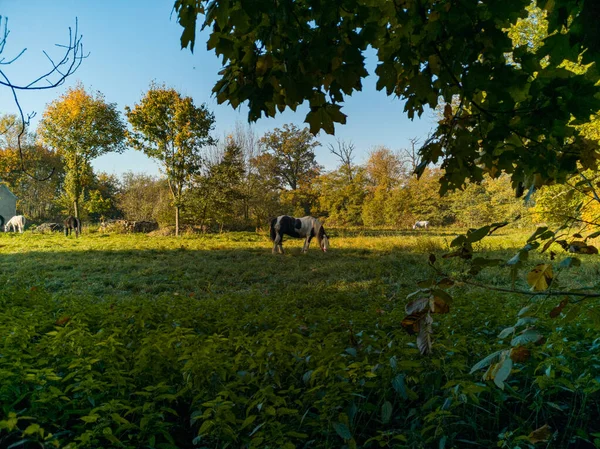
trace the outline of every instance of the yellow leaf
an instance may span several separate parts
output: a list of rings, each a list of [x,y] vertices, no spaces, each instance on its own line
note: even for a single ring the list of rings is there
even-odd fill
[[[551,429],[549,425],[545,423],[545,425],[531,432],[528,437],[529,441],[533,444],[540,442],[545,442],[549,440],[552,435]]]
[[[542,291],[548,289],[549,286],[553,278],[552,264],[538,264],[527,276],[527,281],[534,291]]]

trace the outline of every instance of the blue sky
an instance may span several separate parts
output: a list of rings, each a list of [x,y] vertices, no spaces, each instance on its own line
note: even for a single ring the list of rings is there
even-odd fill
[[[247,109],[243,106],[236,110],[225,104],[219,106],[210,91],[218,78],[221,61],[215,54],[206,50],[207,33],[198,35],[194,54],[179,45],[181,28],[171,16],[173,0],[52,0],[1,0],[0,15],[7,17],[10,33],[3,57],[10,58],[26,47],[26,52],[18,61],[3,68],[13,82],[31,81],[50,66],[42,51],[46,51],[58,58],[62,51],[54,45],[68,42],[68,29],[78,19],[85,51],[90,53],[77,72],[61,87],[51,90],[20,93],[20,101],[25,112],[38,112],[32,123],[35,127],[47,104],[63,93],[65,89],[80,81],[89,89],[101,91],[109,102],[117,103],[122,112],[126,105],[132,105],[140,99],[152,80],[166,84],[193,98],[197,104],[206,103],[216,116],[216,136],[221,137],[235,126],[236,122],[247,122]],[[425,113],[421,119],[409,120],[403,112],[403,102],[375,90],[375,77],[368,77],[364,83],[363,90],[346,99],[343,110],[348,116],[347,125],[336,125],[336,137],[354,142],[357,150],[357,162],[364,161],[369,150],[379,144],[393,149],[407,148],[411,137],[425,138],[433,125],[432,112]],[[94,169],[118,174],[129,171],[159,174],[159,166],[138,151],[128,150],[123,154],[104,155],[93,162]],[[302,126],[308,108],[302,107],[295,112],[287,111],[273,119],[262,118],[253,125],[258,136],[286,123]],[[335,138],[322,132],[317,139],[324,145],[316,150],[318,161],[328,169],[334,168],[337,162],[328,152],[326,144],[334,142]],[[0,88],[0,113],[13,113],[17,111],[8,90]],[[367,55],[369,73],[373,73],[377,61],[372,53]]]

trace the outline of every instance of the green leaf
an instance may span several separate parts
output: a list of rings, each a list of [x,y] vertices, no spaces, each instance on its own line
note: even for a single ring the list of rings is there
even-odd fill
[[[403,374],[397,374],[392,381],[392,385],[395,391],[400,394],[403,399],[408,399],[408,395],[407,390],[405,383],[405,375]]]
[[[245,419],[240,427],[240,430],[245,428],[250,425],[256,420],[257,416],[256,415],[253,415],[249,416]]]
[[[504,383],[508,378],[511,372],[513,364],[511,357],[506,356],[497,369],[494,374],[494,382],[500,389],[504,389]]]
[[[39,433],[41,428],[40,427],[39,425],[34,423],[35,424],[31,424],[23,431],[23,435],[30,435],[34,434]]]
[[[339,436],[345,440],[349,440],[353,437],[352,436],[349,429],[347,425],[342,423],[334,423],[333,425],[334,429]]]
[[[579,316],[580,311],[580,307],[579,304],[574,304],[569,310],[566,314],[564,318],[565,323],[566,322],[570,322],[572,321]]]
[[[513,327],[509,327],[504,329],[503,329],[498,336],[498,338],[502,339],[507,337],[515,332],[515,328]]]
[[[328,134],[334,134],[333,120],[331,116],[324,105],[320,107],[310,109],[312,110],[306,115],[304,122],[309,124],[311,133],[316,134],[322,129]]]
[[[493,353],[489,355],[474,365],[471,369],[470,374],[472,374],[476,371],[486,367],[490,365],[496,361],[499,358],[503,351],[500,350]]]
[[[198,435],[205,435],[215,426],[215,422],[212,420],[207,420],[202,423],[202,424],[198,432]]]
[[[529,343],[536,342],[540,341],[543,337],[539,332],[530,329],[525,331],[521,334],[515,337],[511,341],[511,346],[516,347],[514,346],[524,345]]]
[[[487,236],[491,228],[491,226],[487,225],[475,230],[468,232],[466,238],[469,243],[474,243],[481,240],[482,239]]]
[[[385,401],[382,407],[381,411],[382,423],[385,424],[389,423],[392,413],[392,405],[389,401]]]
[[[460,246],[464,243],[468,241],[467,237],[464,235],[459,235],[451,241],[450,246],[453,247]]]

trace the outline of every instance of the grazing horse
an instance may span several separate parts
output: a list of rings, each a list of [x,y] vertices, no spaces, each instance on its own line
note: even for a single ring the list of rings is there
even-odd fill
[[[8,232],[9,227],[12,228],[12,232],[15,232],[16,228],[22,234],[26,223],[26,218],[22,215],[16,215],[18,216],[13,216],[6,224],[4,228],[4,232]]]
[[[429,221],[416,221],[412,228],[414,230],[418,228],[421,228],[428,229],[429,223]]]
[[[270,236],[273,243],[273,253],[279,252],[284,253],[282,245],[284,234],[296,238],[305,238],[305,241],[302,252],[307,252],[312,238],[316,237],[322,251],[325,252],[329,249],[329,244],[328,237],[320,221],[313,217],[307,216],[300,218],[296,218],[285,215],[272,219],[270,227]]]
[[[73,230],[75,230],[76,237],[78,237],[81,232],[81,223],[80,219],[73,216],[68,216],[64,221],[64,226],[65,236],[69,236],[69,233]]]

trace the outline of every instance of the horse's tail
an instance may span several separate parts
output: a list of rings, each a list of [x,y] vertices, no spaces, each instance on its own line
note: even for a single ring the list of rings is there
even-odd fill
[[[271,221],[270,226],[270,239],[273,241],[275,241],[277,234],[275,227],[277,222],[277,218],[273,218]]]

